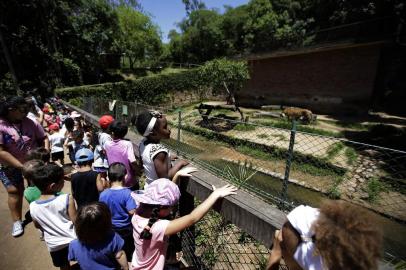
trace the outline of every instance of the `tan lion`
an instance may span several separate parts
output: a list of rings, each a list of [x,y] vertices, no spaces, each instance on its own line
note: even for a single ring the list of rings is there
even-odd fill
[[[316,115],[313,115],[313,114],[310,110],[301,108],[293,107],[287,107],[285,108],[284,108],[281,115],[282,117],[286,117],[290,120],[299,120],[303,122],[308,124],[315,120],[316,120]]]

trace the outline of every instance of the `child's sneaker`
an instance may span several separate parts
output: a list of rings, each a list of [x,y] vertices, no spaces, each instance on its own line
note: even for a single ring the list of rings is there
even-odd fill
[[[23,234],[24,233],[24,229],[22,225],[22,222],[21,221],[17,221],[15,222],[14,222],[12,230],[12,233],[11,233],[13,237],[17,237]]]

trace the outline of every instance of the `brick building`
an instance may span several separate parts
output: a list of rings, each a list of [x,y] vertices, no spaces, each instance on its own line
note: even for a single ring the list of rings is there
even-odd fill
[[[337,44],[333,45],[287,52],[277,52],[259,55],[252,55],[247,58],[251,78],[247,83],[242,91],[237,94],[237,102],[242,106],[280,105],[295,106],[308,108],[317,113],[343,113],[366,112],[371,105],[381,49],[384,45],[383,41],[360,44]]]

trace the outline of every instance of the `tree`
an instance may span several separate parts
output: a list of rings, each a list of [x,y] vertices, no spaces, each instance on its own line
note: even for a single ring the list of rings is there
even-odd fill
[[[235,110],[239,112],[241,117],[241,120],[244,121],[244,117],[242,112],[239,108],[235,98],[235,93],[239,91],[243,88],[244,83],[249,79],[249,73],[247,65],[245,61],[233,61],[225,59],[217,59],[207,62],[201,67],[199,69],[199,74],[203,81],[205,81],[207,85],[210,85],[214,91],[223,91],[225,90],[228,95],[227,102],[235,106]]]
[[[159,29],[151,20],[148,16],[128,6],[120,6],[116,9],[117,11],[120,30],[120,34],[115,42],[115,46],[129,58],[130,68],[133,69],[136,61],[141,63],[152,62],[158,59],[162,51],[162,46]]]
[[[206,7],[204,3],[200,0],[182,0],[183,4],[184,2],[186,12],[188,16],[192,13],[191,12],[202,9],[206,9]]]
[[[181,38],[173,32],[172,32],[171,36],[174,40],[170,42],[172,48],[182,49],[182,53],[174,52],[173,55],[182,56],[183,61],[186,61],[194,63],[201,63],[224,55],[226,51],[226,45],[223,34],[221,30],[221,17],[215,10],[197,10],[191,12],[190,16],[185,19],[178,25],[181,30]]]
[[[225,7],[226,11],[222,17],[221,25],[221,29],[223,33],[225,39],[226,45],[227,50],[226,55],[234,55],[242,53],[246,50],[245,38],[246,34],[245,24],[248,19],[247,5],[243,5],[235,8]]]
[[[50,94],[53,89],[64,85],[77,85],[83,82],[90,83],[97,82],[102,66],[100,60],[100,52],[109,51],[117,25],[117,20],[114,11],[106,0],[50,0],[46,1],[34,0],[26,0],[16,1],[6,0],[0,2],[0,21],[4,42],[9,50],[16,76],[22,89],[26,91],[35,87],[40,89],[41,94]],[[0,80],[10,72],[2,57],[0,57]]]

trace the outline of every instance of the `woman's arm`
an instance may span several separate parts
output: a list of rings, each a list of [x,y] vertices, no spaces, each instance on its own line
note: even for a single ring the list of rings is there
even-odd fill
[[[207,199],[196,208],[189,214],[174,220],[169,223],[166,229],[165,234],[167,236],[175,234],[191,226],[199,221],[210,209],[219,198],[225,197],[229,195],[236,194],[237,188],[230,185],[226,185],[221,188],[217,189],[213,188],[214,190]]]
[[[122,269],[127,270],[129,269],[128,263],[125,252],[122,250],[121,250],[117,252],[115,257],[117,261],[121,267]]]
[[[12,167],[20,169],[23,167],[23,164],[18,160],[11,154],[5,150],[3,145],[0,145],[0,162]]]

